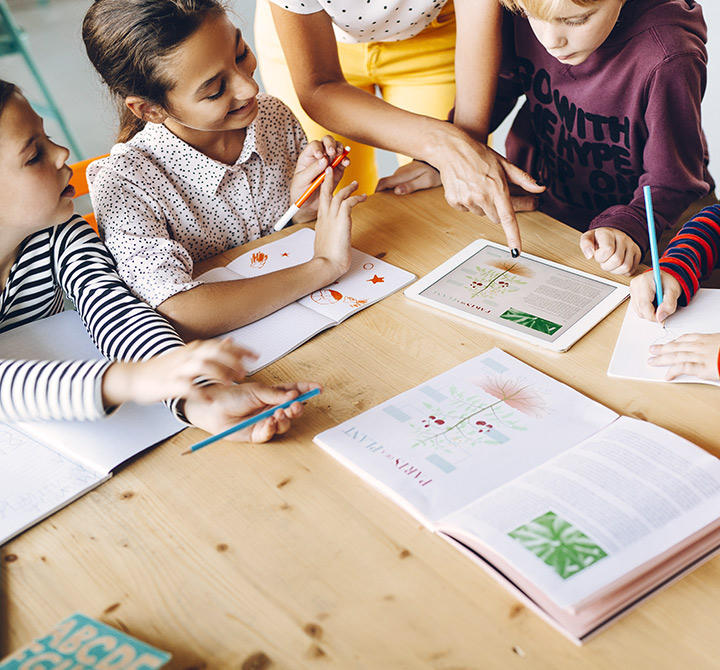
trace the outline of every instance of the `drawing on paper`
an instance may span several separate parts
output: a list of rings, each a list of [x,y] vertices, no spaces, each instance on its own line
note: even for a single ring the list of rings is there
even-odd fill
[[[374,274],[374,276],[366,281],[371,282],[374,284],[380,283],[384,283],[384,277],[380,277],[379,278],[377,274]]]
[[[412,447],[429,446],[440,452],[449,454],[483,445],[500,445],[510,441],[512,431],[527,431],[527,417],[538,419],[550,412],[548,404],[540,390],[523,378],[507,379],[500,375],[485,377],[471,382],[485,393],[462,389],[454,385],[450,386],[446,395],[436,394],[442,402],[422,402],[423,407],[428,412],[420,420],[409,423],[418,437]]]
[[[367,299],[357,299],[349,296],[345,296],[337,290],[326,288],[314,292],[310,294],[310,298],[317,304],[322,305],[331,305],[339,302],[348,303],[352,308],[357,308],[367,303]]]
[[[258,269],[262,268],[266,264],[268,259],[268,255],[261,251],[257,251],[252,253],[251,258],[251,267]]]
[[[527,284],[526,279],[530,278],[535,274],[528,266],[518,261],[498,260],[494,260],[487,262],[491,267],[476,266],[473,271],[465,276],[468,283],[465,287],[470,293],[470,298],[475,298],[481,295],[485,298],[490,298],[517,291],[522,286]]]
[[[517,541],[547,564],[564,580],[569,578],[606,557],[607,553],[584,533],[551,511],[544,514],[508,533],[509,536]]]

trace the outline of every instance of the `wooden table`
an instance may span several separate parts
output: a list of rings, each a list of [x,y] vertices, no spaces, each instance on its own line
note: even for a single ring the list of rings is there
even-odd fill
[[[615,410],[658,423],[720,456],[719,389],[710,386],[649,384],[608,378],[606,371],[626,306],[619,308],[565,354],[555,354],[424,307],[396,294],[320,335],[256,376],[267,382],[304,378],[323,382],[327,392],[310,403],[290,434],[265,445],[217,444],[191,457],[180,458],[180,452],[205,434],[195,428],[186,431],[128,465],[106,483],[2,548],[2,652],[9,653],[75,611],[82,611],[173,653],[172,669],[229,668],[247,670],[317,668],[374,670],[528,668],[720,668],[720,559],[711,561],[579,649],[524,607],[463,556],[312,444],[312,436],[495,345]],[[422,276],[478,237],[504,242],[500,229],[484,219],[451,210],[438,190],[409,196],[375,195],[354,211],[353,246]],[[538,213],[520,216],[525,251],[595,273],[598,269],[579,252],[578,233]]]

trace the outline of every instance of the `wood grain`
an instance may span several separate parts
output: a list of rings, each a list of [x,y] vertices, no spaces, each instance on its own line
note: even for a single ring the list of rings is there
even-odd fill
[[[527,610],[463,556],[313,445],[312,436],[495,345],[617,411],[653,421],[720,455],[717,389],[706,386],[649,384],[608,378],[606,372],[626,305],[619,308],[565,354],[555,354],[408,301],[399,292],[318,336],[256,376],[267,382],[306,378],[324,383],[327,392],[310,403],[290,434],[265,445],[234,445],[223,441],[188,458],[178,454],[205,434],[191,428],[121,469],[111,480],[3,547],[1,557],[2,653],[13,651],[76,610],[98,618],[174,654],[169,668],[396,670],[428,668],[440,670],[598,668],[718,668],[720,641],[716,631],[720,613],[720,560],[712,561],[644,605],[580,650]],[[354,211],[353,246],[422,276],[478,237],[504,243],[501,231],[487,220],[448,208],[439,189],[404,197],[378,193]],[[540,214],[520,215],[524,251],[591,272],[600,272],[579,253],[578,233]],[[249,247],[200,265],[198,271],[226,262]]]

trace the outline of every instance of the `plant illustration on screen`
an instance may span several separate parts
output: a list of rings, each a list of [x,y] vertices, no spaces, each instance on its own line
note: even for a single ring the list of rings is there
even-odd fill
[[[447,400],[442,403],[422,402],[427,413],[420,420],[410,424],[418,437],[413,446],[430,446],[442,452],[451,453],[459,449],[473,448],[482,445],[502,444],[510,440],[510,432],[527,430],[527,417],[540,418],[549,412],[548,404],[540,390],[523,378],[507,379],[500,375],[474,380],[473,385],[481,389],[484,393],[459,388],[453,385],[449,387]]]
[[[476,266],[472,274],[466,274],[465,277],[468,283],[465,287],[470,291],[470,298],[475,298],[481,295],[485,297],[494,297],[519,290],[521,286],[527,284],[527,279],[533,276],[533,272],[529,267],[518,261],[494,260],[487,264],[492,267]]]

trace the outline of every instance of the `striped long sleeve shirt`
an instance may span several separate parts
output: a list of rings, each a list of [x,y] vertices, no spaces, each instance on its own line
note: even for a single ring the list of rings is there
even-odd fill
[[[58,313],[63,310],[63,292],[73,302],[96,346],[107,359],[127,361],[144,360],[184,345],[182,340],[164,318],[133,295],[119,277],[111,255],[84,219],[77,215],[64,224],[37,232],[24,240],[0,298],[0,332]],[[36,361],[0,359],[0,421],[34,420],[87,420],[100,418],[106,415],[101,396],[102,377],[110,362],[106,360],[76,361]]]
[[[672,239],[660,260],[660,268],[675,277],[683,290],[678,304],[685,306],[697,291],[701,280],[705,278],[720,265],[720,203],[705,208],[685,223],[679,233]]]

